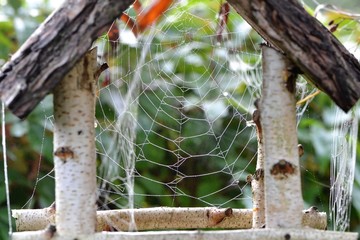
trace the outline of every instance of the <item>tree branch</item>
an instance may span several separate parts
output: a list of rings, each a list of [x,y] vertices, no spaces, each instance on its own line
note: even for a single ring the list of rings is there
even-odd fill
[[[51,15],[29,38],[22,46],[1,69],[0,74],[0,95],[1,99],[12,112],[18,117],[23,118],[27,116],[31,111],[59,82],[64,77],[89,49],[94,41],[111,22],[122,14],[131,4],[134,0],[125,0],[121,1],[115,0],[66,0],[64,4]]]
[[[243,18],[267,41],[277,48],[285,53],[287,57],[293,61],[307,77],[311,81],[320,89],[329,95],[340,108],[347,112],[355,104],[360,97],[360,65],[357,59],[345,49],[345,48],[321,23],[307,13],[297,0],[227,0]]]

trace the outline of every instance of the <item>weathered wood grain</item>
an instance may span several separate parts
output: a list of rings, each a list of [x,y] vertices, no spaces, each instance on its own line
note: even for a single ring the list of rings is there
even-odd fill
[[[1,99],[14,114],[21,118],[26,117],[31,111],[59,82],[72,68],[75,64],[89,49],[94,41],[104,29],[104,27],[108,25],[132,4],[133,0],[66,0],[64,4],[51,15],[30,37],[23,45],[2,68],[0,72],[0,95]]]
[[[358,100],[360,96],[360,64],[330,32],[318,21],[307,13],[297,0],[227,0],[231,5],[265,40],[286,54],[286,56],[294,62],[312,83],[331,97],[335,103],[345,111],[351,109]]]

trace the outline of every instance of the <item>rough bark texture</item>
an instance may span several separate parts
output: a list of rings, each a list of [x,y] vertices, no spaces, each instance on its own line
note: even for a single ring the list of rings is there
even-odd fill
[[[227,0],[243,18],[267,41],[285,53],[287,57],[293,61],[307,77],[311,81],[320,89],[329,95],[341,109],[347,111],[356,103],[360,96],[360,64],[331,33],[318,21],[307,13],[297,0]]]
[[[59,235],[65,237],[70,237],[74,239],[79,235],[95,233],[96,221],[96,201],[97,197],[96,172],[95,126],[94,128],[95,116],[96,83],[95,79],[97,70],[97,53],[96,49],[92,49],[89,53],[84,56],[56,87],[54,90],[54,153],[56,212],[56,228]]]
[[[66,0],[64,4],[51,15],[29,38],[22,46],[2,68],[0,72],[0,95],[1,99],[12,112],[20,118],[24,118],[59,82],[72,68],[75,64],[86,52],[91,46],[93,41],[103,32],[105,27],[122,14],[134,0]]]
[[[252,219],[253,211],[250,209],[232,209],[232,212],[228,209],[208,208],[181,208],[160,207],[156,208],[146,208],[127,210],[129,209],[97,211],[97,223],[96,230],[100,231],[112,229],[117,229],[123,231],[128,231],[128,224],[130,220],[131,211],[134,211],[134,215],[136,226],[138,231],[149,230],[172,229],[186,229],[205,228],[210,229],[214,228],[229,229],[248,229],[252,227]],[[16,227],[17,231],[34,231],[44,229],[50,224],[55,224],[55,211],[53,207],[41,209],[31,209],[13,210],[12,215],[16,221]],[[325,212],[321,212],[304,210],[302,220],[302,226],[323,230],[327,227],[327,217]]]
[[[287,70],[292,66],[281,53],[274,49],[264,45],[262,48],[263,60],[263,78],[262,95],[260,103],[260,116],[263,135],[264,147],[264,160],[265,196],[266,228],[301,228],[303,201],[301,190],[301,181],[297,135],[295,106],[296,102],[295,97],[295,84],[296,76]]]

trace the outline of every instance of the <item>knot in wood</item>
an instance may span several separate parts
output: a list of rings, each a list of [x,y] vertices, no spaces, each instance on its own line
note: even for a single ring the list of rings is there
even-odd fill
[[[74,158],[74,152],[69,148],[71,147],[65,146],[64,147],[60,147],[54,152],[54,156],[58,157],[64,162],[65,162],[70,158]]]
[[[319,212],[318,207],[314,206],[312,206],[304,212],[306,213],[304,214],[311,214],[318,213]]]
[[[258,181],[264,178],[264,171],[261,167],[260,169],[258,169],[255,171],[254,178],[257,182]]]
[[[214,226],[222,222],[226,217],[230,217],[233,215],[233,211],[232,208],[228,208],[224,209],[211,209],[207,210],[206,215],[208,218],[208,222],[209,226]]]
[[[291,239],[291,235],[288,233],[284,235],[284,239],[286,240],[290,240]]]
[[[302,157],[304,154],[304,146],[303,148],[302,144],[298,144],[298,147],[299,157]]]
[[[248,176],[247,174],[246,181],[249,185],[250,183],[251,185],[251,183],[253,179],[253,175],[251,174],[249,174]]]
[[[280,180],[283,179],[287,178],[290,175],[295,174],[296,170],[296,168],[293,164],[289,162],[284,159],[282,159],[277,162],[279,163],[274,164],[270,171],[271,175],[274,175],[275,178]]]

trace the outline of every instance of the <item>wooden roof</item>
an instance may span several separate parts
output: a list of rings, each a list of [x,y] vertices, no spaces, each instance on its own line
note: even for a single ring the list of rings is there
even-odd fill
[[[266,40],[285,54],[315,86],[330,96],[335,103],[346,112],[353,107],[360,97],[360,65],[358,60],[351,54],[347,50],[330,31],[323,26],[317,19],[309,15],[297,0],[227,0],[245,20]]]
[[[4,66],[0,70],[0,95],[1,99],[12,112],[18,117],[23,118],[27,116],[33,109],[63,78],[90,48],[94,40],[101,34],[108,29],[110,24],[117,18],[132,4],[134,0],[66,0],[61,7],[50,16],[46,20],[29,38]]]
[[[101,1],[91,0],[67,0],[63,6],[50,16],[1,69],[0,74],[0,98],[14,114],[21,118],[26,117],[32,110],[56,85],[85,53],[104,28],[130,6],[133,0],[105,0]],[[293,61],[312,83],[330,96],[339,107],[346,111],[352,108],[360,96],[360,64],[331,33],[319,22],[304,10],[297,0],[227,0],[235,9],[263,38]]]

